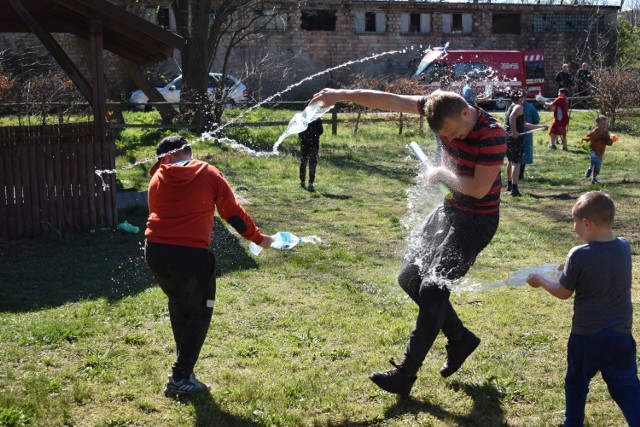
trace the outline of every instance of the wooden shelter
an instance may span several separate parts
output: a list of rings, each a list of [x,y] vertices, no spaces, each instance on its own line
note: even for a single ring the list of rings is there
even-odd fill
[[[184,42],[182,38],[124,10],[104,0],[0,0],[0,32],[12,33],[27,32],[34,33],[73,82],[92,107],[94,120],[91,127],[81,123],[76,130],[73,125],[62,126],[13,127],[0,134],[0,157],[11,160],[12,164],[5,162],[0,172],[0,237],[9,238],[32,237],[48,228],[65,229],[113,228],[118,223],[115,199],[115,175],[109,174],[104,185],[94,172],[63,176],[60,159],[72,162],[79,171],[111,170],[115,168],[115,148],[109,134],[106,119],[106,94],[104,81],[103,48],[136,64],[147,65],[171,56],[174,49],[183,47]],[[53,37],[51,33],[70,33],[89,41],[91,79],[86,78]],[[81,215],[68,211],[80,209]]]

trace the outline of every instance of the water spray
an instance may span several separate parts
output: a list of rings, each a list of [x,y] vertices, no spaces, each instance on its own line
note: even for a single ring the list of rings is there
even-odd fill
[[[418,144],[414,141],[408,144],[408,146],[413,152],[419,160],[427,171],[432,166],[428,159],[426,155]],[[451,192],[444,183],[438,181],[438,187],[441,192],[445,198],[445,199],[449,200],[454,197]]]

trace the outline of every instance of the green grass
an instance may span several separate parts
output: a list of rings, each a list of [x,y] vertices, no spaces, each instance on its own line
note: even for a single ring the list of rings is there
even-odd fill
[[[237,193],[250,201],[245,207],[266,234],[285,229],[301,236],[318,235],[323,244],[302,244],[289,251],[265,251],[257,258],[249,254],[246,242],[217,218],[213,248],[217,254],[218,290],[213,323],[196,369],[200,378],[212,384],[212,395],[179,403],[161,395],[174,355],[165,297],[154,282],[142,258],[143,236],[113,231],[48,237],[40,240],[0,241],[0,426],[504,426],[554,426],[563,421],[566,342],[571,324],[572,304],[529,287],[502,287],[491,291],[453,294],[452,299],[463,321],[484,340],[459,373],[445,380],[437,373],[444,359],[444,340],[439,337],[425,362],[410,399],[401,399],[377,389],[366,377],[370,372],[389,368],[388,357],[400,358],[418,310],[396,284],[396,276],[406,244],[407,190],[413,188],[418,164],[404,144],[417,139],[430,155],[435,147],[430,137],[418,135],[415,121],[400,136],[394,124],[362,123],[354,136],[353,125],[340,124],[336,137],[326,125],[314,195],[298,188],[297,140],[291,136],[282,144],[280,156],[253,158],[212,141],[197,141],[193,152],[221,169]],[[549,151],[546,133],[534,133],[536,158],[521,186],[524,198],[503,198],[500,229],[468,275],[480,281],[504,280],[510,271],[532,265],[563,262],[569,249],[580,242],[572,231],[570,208],[578,195],[593,188],[583,175],[589,159],[575,144],[594,122],[592,113],[573,113],[569,136],[570,152]],[[631,240],[634,259],[633,299],[636,325],[640,316],[640,212],[636,206],[640,191],[640,136],[617,131],[621,141],[607,149],[599,187],[614,196],[618,210],[615,232]],[[172,132],[129,129],[118,134],[118,168],[152,155],[159,139]],[[588,426],[625,425],[599,376],[593,381],[587,405]],[[255,149],[269,149],[283,128],[230,129],[231,135]],[[149,164],[121,170],[117,177],[124,188],[146,189]],[[133,208],[119,211],[119,218],[144,228],[145,209]],[[253,120],[286,120],[293,113],[278,111],[275,118],[261,110]],[[130,113],[138,120],[154,120],[154,114]],[[549,113],[543,113],[543,123],[550,123]]]

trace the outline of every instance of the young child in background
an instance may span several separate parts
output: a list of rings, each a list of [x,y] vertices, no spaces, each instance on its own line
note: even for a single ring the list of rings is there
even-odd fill
[[[631,297],[632,275],[632,263],[630,243],[625,239],[614,236],[612,229],[615,213],[614,203],[608,195],[600,191],[591,191],[579,197],[572,209],[574,230],[585,244],[575,247],[570,250],[559,279],[554,281],[537,274],[530,275],[526,280],[531,287],[543,287],[551,294],[561,299],[567,299],[575,292],[573,322],[568,344],[568,365],[565,380],[565,426],[584,426],[585,404],[591,380],[599,370],[612,397],[624,414],[629,426],[640,426],[640,381],[637,374],[636,343],[631,333],[633,312]]]
[[[544,106],[552,110],[554,114],[554,119],[551,127],[549,131],[550,139],[550,149],[558,149],[556,144],[559,136],[561,138],[562,148],[563,152],[568,150],[566,136],[567,127],[570,120],[568,103],[567,99],[568,93],[568,89],[564,88],[560,88],[558,92],[558,97],[551,102],[545,101]]]
[[[614,140],[609,132],[607,118],[600,114],[595,120],[596,126],[585,136],[581,139],[581,143],[588,141],[589,143],[590,157],[590,165],[585,174],[585,177],[592,177],[591,184],[598,184],[597,176],[598,176],[601,170],[602,160],[607,146],[613,145]]]

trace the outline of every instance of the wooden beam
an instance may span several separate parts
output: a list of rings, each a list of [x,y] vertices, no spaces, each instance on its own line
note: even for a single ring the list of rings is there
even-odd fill
[[[90,85],[69,57],[67,56],[62,48],[50,34],[44,31],[24,6],[20,0],[7,0],[24,22],[30,27],[33,32],[52,55],[56,61],[74,83],[79,90],[89,103],[92,103],[92,90]]]
[[[96,142],[105,140],[106,134],[106,126],[105,122],[106,114],[106,96],[104,72],[103,45],[102,21],[90,20],[90,27],[91,64],[92,76],[92,105],[94,116],[95,136]]]

